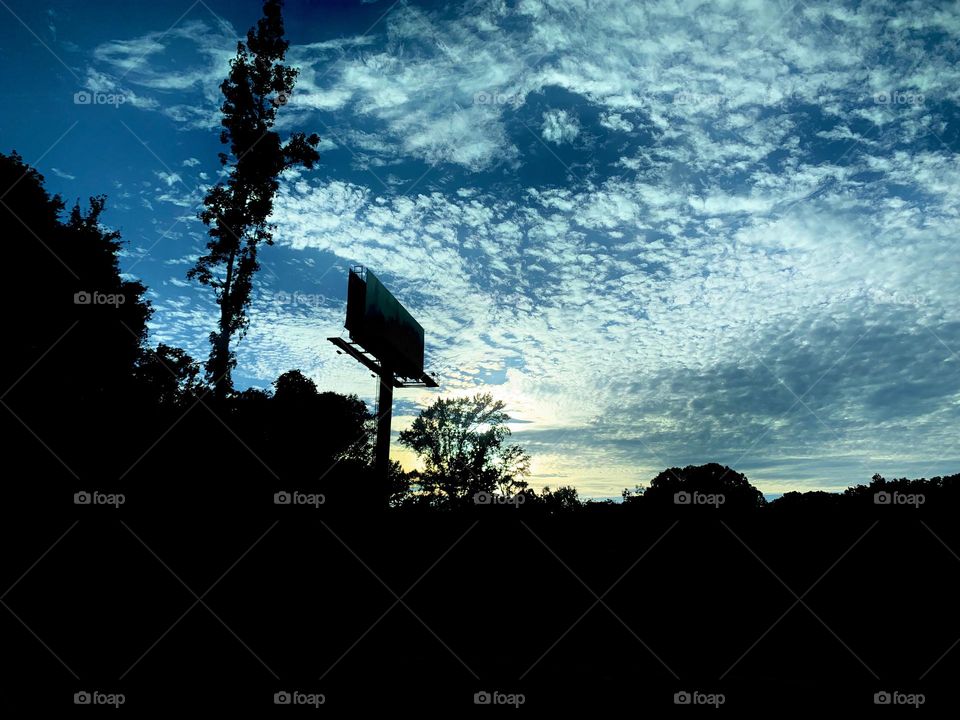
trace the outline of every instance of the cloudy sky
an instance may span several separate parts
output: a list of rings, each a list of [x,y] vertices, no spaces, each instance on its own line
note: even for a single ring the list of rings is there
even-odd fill
[[[289,61],[302,70],[293,98],[281,111],[280,130],[317,132],[322,138],[320,167],[287,175],[276,205],[277,245],[262,252],[249,335],[238,345],[237,385],[266,387],[282,371],[299,367],[325,389],[354,392],[372,403],[376,381],[324,340],[342,331],[347,267],[360,263],[374,270],[424,325],[428,365],[447,395],[489,391],[509,404],[516,437],[534,455],[534,485],[575,484],[585,496],[615,496],[668,466],[717,461],[747,474],[764,492],[842,487],[882,475],[930,476],[960,471],[960,320],[958,296],[960,9],[956,3],[898,2],[471,0],[447,3],[288,1]],[[206,242],[196,211],[206,188],[218,179],[218,87],[239,37],[261,14],[255,0],[170,0],[153,3],[0,0],[1,151],[19,150],[68,201],[107,192],[106,221],[127,240],[122,269],[147,283],[155,309],[150,340],[178,344],[203,359],[214,320],[211,296],[184,277]],[[401,430],[436,391],[399,391],[394,429]]]

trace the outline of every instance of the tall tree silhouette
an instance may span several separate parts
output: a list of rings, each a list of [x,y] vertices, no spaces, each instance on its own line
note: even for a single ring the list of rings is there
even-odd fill
[[[204,209],[197,215],[209,228],[208,251],[188,273],[188,277],[213,288],[220,311],[218,330],[210,334],[211,352],[206,368],[208,380],[213,383],[215,399],[222,402],[231,389],[231,372],[236,363],[231,347],[231,340],[245,331],[253,277],[259,267],[257,256],[260,243],[272,244],[273,228],[268,222],[281,173],[292,166],[302,165],[309,169],[320,158],[316,148],[320,138],[315,134],[294,133],[285,144],[273,129],[277,111],[291,96],[298,70],[282,64],[289,44],[285,39],[280,0],[268,0],[263,7],[264,16],[247,32],[247,42],[238,42],[236,57],[231,61],[230,72],[220,87],[224,97],[221,142],[230,146],[230,154],[219,153],[221,164],[230,168],[228,180],[210,188],[204,200]]]

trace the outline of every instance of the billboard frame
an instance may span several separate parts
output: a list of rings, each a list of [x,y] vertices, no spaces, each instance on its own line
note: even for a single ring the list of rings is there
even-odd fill
[[[338,348],[338,354],[346,353],[373,372],[379,379],[379,386],[376,422],[377,430],[375,449],[375,473],[380,482],[384,503],[389,502],[389,457],[393,394],[393,388],[427,387],[437,389],[438,383],[423,370],[422,356],[424,352],[423,329],[403,306],[378,279],[361,265],[349,267],[348,282],[348,299],[345,326],[350,332],[350,342],[342,337],[327,337],[328,341]],[[411,373],[411,359],[395,341],[379,343],[376,336],[367,335],[379,327],[390,328],[391,324],[386,322],[371,329],[369,325],[369,299],[366,294],[368,275],[372,275],[389,299],[387,304],[395,306],[397,315],[401,317],[400,330],[407,324],[416,334],[419,328],[419,364],[419,371]],[[401,362],[396,363],[399,354]],[[398,326],[394,322],[393,331]]]

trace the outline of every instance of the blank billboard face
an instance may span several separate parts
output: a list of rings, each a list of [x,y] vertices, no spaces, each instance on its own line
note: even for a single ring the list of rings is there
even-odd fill
[[[376,277],[371,271],[366,270],[366,282],[358,274],[351,272],[349,277],[346,327],[350,332],[351,339],[400,375],[419,378],[423,372],[424,346],[424,331],[422,327]]]

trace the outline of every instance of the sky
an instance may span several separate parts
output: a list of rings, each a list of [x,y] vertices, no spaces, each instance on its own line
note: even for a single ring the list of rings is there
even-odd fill
[[[765,492],[845,488],[873,475],[923,477],[960,472],[960,328],[957,245],[960,175],[960,5],[934,2],[764,2],[476,0],[448,3],[287,1],[288,62],[301,70],[293,95],[279,113],[278,131],[320,134],[320,166],[286,173],[275,205],[276,245],[262,251],[248,334],[238,345],[237,387],[267,387],[281,372],[298,367],[325,389],[356,394],[373,404],[376,384],[370,373],[326,342],[343,331],[347,270],[354,263],[370,267],[426,329],[426,366],[442,387],[396,392],[394,433],[437,397],[489,392],[506,402],[514,436],[533,456],[532,486],[575,485],[583,497],[615,497],[668,467],[715,462],[732,466]],[[219,87],[239,39],[261,14],[254,0],[172,0],[156,3],[0,0],[0,152],[19,151],[68,202],[108,194],[104,223],[123,232],[122,271],[149,286],[151,343],[167,342],[205,359],[216,310],[210,292],[185,278],[205,244],[205,228],[195,217],[206,189],[219,179]],[[394,456],[413,468],[413,458],[394,443]]]

